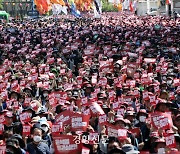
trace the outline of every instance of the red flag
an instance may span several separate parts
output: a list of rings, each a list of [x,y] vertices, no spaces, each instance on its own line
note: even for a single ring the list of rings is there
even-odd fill
[[[171,4],[171,0],[166,0],[166,5],[170,5]]]

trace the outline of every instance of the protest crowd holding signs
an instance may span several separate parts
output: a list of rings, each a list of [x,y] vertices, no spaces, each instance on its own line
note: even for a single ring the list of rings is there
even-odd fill
[[[0,154],[6,154],[115,154],[134,154],[138,153],[145,154],[161,154],[165,153],[170,154],[179,154],[180,148],[180,86],[179,77],[180,65],[179,61],[180,43],[180,19],[174,20],[167,17],[156,16],[158,17],[147,16],[141,17],[125,12],[119,13],[106,13],[102,14],[100,19],[87,18],[79,19],[81,22],[69,15],[54,19],[50,18],[22,21],[14,21],[0,24]]]

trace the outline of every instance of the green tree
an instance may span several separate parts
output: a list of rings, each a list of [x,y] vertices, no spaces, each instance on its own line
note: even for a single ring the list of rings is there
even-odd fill
[[[114,4],[109,3],[108,0],[102,0],[102,11],[105,12],[116,12],[119,10],[112,5]]]
[[[3,0],[0,0],[0,10],[4,9],[3,8],[3,5],[2,4]]]

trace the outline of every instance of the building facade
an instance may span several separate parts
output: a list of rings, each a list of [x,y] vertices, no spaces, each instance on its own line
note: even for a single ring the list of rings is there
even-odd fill
[[[33,0],[4,0],[2,4],[3,6],[3,10],[4,10],[10,14],[10,16],[17,18],[23,18],[26,14],[27,16],[27,12],[30,10],[32,10],[33,2]]]

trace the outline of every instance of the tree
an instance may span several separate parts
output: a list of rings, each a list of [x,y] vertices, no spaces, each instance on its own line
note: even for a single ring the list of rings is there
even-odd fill
[[[4,9],[3,8],[3,5],[2,4],[3,0],[0,0],[0,10]]]

